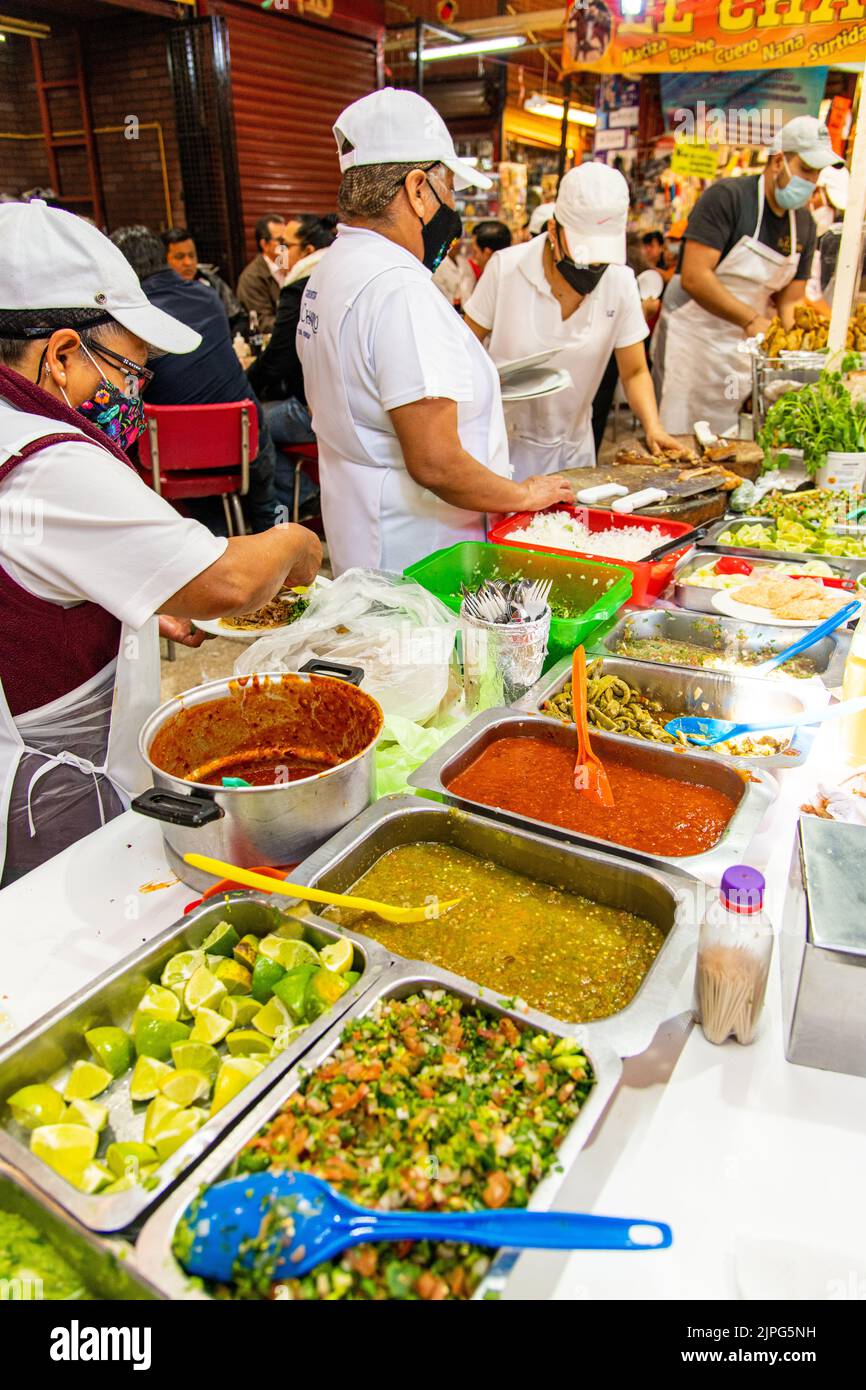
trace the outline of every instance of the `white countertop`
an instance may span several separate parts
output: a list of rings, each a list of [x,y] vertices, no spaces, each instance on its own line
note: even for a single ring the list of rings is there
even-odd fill
[[[784,1059],[777,951],[759,1039],[750,1047],[709,1045],[688,1015],[692,979],[684,979],[672,1020],[659,1030],[651,1050],[625,1063],[623,1084],[562,1188],[557,1206],[669,1221],[675,1244],[667,1251],[648,1253],[527,1254],[521,1258],[506,1289],[506,1298],[605,1299],[722,1299],[760,1297],[866,1297],[866,1207],[860,1198],[866,1159],[866,1079],[792,1066]],[[109,966],[177,919],[198,893],[175,880],[165,863],[158,824],[129,812],[0,893],[0,938],[3,948],[0,982],[0,1045]],[[766,869],[769,913],[779,925],[799,806],[814,790],[818,770],[833,765],[833,725],[820,731],[807,767],[782,774],[780,795],[749,855],[749,862]]]

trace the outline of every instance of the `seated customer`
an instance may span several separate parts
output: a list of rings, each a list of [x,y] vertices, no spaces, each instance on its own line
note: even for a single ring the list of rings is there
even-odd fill
[[[258,253],[242,272],[238,281],[237,296],[244,309],[250,314],[255,313],[258,332],[266,333],[272,332],[280,290],[285,282],[285,216],[272,212],[264,215],[255,225],[255,237]]]
[[[229,285],[218,273],[216,267],[199,262],[197,247],[192,234],[187,228],[175,227],[160,234],[165,250],[167,265],[185,281],[196,281],[212,288],[219,296],[228,316],[232,333],[240,332],[246,336],[249,325],[249,317]]]
[[[148,404],[163,405],[203,404],[254,399],[259,419],[259,452],[250,464],[250,488],[244,503],[253,532],[262,532],[283,518],[274,489],[275,452],[262,411],[234,351],[227,316],[217,296],[206,285],[182,279],[166,265],[161,240],[142,225],[118,229],[110,238],[134,268],[149,301],[197,331],[201,338],[200,346],[183,357],[162,357],[153,364],[153,379],[148,390]],[[224,533],[224,521],[218,499],[201,499],[185,505],[216,533]]]

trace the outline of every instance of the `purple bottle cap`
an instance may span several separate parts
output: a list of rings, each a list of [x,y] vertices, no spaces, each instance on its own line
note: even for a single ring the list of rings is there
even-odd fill
[[[723,874],[720,890],[720,898],[725,907],[729,910],[746,914],[761,911],[766,883],[764,877],[757,869],[743,865],[729,867]]]

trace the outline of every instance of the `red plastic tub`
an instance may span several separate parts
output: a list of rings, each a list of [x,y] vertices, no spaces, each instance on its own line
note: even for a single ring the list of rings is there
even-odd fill
[[[590,551],[567,550],[512,540],[511,533],[528,525],[534,513],[516,513],[500,521],[488,532],[488,540],[493,543],[533,550],[537,552],[564,555],[580,555],[593,560],[617,564],[631,571],[633,578],[630,606],[647,607],[664,591],[671,579],[675,566],[690,547],[667,554],[655,562],[634,561],[599,555]],[[566,512],[580,521],[592,532],[633,528],[651,530],[656,527],[666,537],[672,538],[689,533],[693,528],[686,523],[655,519],[634,515],[621,515],[605,509],[561,505],[550,509],[551,513]]]

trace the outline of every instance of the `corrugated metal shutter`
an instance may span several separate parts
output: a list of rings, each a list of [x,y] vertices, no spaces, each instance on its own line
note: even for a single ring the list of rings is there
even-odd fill
[[[342,108],[376,87],[376,47],[372,42],[319,28],[276,11],[261,12],[226,0],[211,0],[210,11],[224,15],[228,23],[232,93],[244,224],[250,255],[255,251],[252,232],[255,221],[266,212],[333,212],[340,177],[332,126]]]

